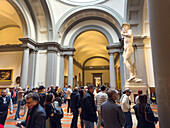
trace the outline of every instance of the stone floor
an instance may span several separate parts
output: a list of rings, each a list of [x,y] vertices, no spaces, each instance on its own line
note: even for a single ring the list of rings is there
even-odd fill
[[[69,115],[66,113],[66,109],[67,105],[63,105],[62,107],[64,111],[65,115],[64,113],[64,118],[62,120],[62,128],[69,128],[71,123],[72,117],[72,115]],[[5,128],[18,128],[15,126],[16,122],[21,121],[22,121],[22,118],[19,120],[18,121],[14,120],[15,114],[10,115],[9,113],[5,124]],[[133,128],[135,128],[137,124],[137,121],[133,110],[131,111],[132,115],[133,123]],[[155,115],[157,116],[157,105],[151,105],[152,109],[153,110]],[[78,120],[78,128],[82,128],[80,126],[80,117]],[[16,105],[14,105],[14,114],[16,111]],[[23,108],[20,113],[20,115],[23,115],[24,111],[23,113]],[[156,126],[156,128],[159,128],[159,122]]]

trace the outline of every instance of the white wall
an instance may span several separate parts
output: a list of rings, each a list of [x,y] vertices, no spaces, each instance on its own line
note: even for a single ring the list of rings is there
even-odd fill
[[[37,57],[36,73],[35,80],[35,86],[38,86],[38,82],[40,82],[41,85],[41,82],[44,86],[45,84],[46,77],[46,73],[47,59],[47,52],[45,51],[39,51]]]
[[[22,57],[22,52],[0,52],[0,69],[13,69],[13,74],[12,83],[7,82],[5,83],[3,82],[2,84],[0,81],[0,86],[3,87],[12,87],[17,86],[17,85],[15,81],[17,76],[20,76],[21,71]]]
[[[53,12],[55,23],[57,23],[60,18],[68,11],[71,9],[75,8],[76,7],[78,6],[74,6],[67,4],[65,4],[61,2],[58,1],[60,0],[49,0],[49,2]],[[123,17],[124,17],[125,1],[126,0],[112,0],[105,2],[100,4],[100,5],[104,5],[114,9],[116,11]]]
[[[145,61],[147,78],[148,86],[151,87],[155,87],[154,73],[153,66],[152,53],[150,39],[147,39],[144,41],[145,45],[144,49],[145,55]]]

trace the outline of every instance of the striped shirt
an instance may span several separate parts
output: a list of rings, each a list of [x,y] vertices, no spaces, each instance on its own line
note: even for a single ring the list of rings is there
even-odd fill
[[[101,111],[101,104],[107,100],[108,98],[107,94],[103,92],[99,92],[96,96],[97,106],[97,110],[100,111]]]

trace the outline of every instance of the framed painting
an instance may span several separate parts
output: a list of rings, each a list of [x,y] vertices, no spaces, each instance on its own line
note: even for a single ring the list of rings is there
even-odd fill
[[[0,82],[12,81],[13,73],[13,69],[0,69]]]

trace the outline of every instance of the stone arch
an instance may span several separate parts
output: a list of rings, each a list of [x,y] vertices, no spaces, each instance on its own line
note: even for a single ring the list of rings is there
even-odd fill
[[[44,11],[47,24],[48,28],[48,40],[50,41],[54,41],[55,39],[54,40],[55,35],[53,34],[55,34],[54,29],[54,21],[53,16],[54,15],[50,14],[51,8],[48,2],[49,1],[41,0],[40,1],[41,3]]]
[[[35,31],[35,26],[34,21],[30,13],[28,8],[25,6],[24,5],[21,1],[12,1],[8,0],[9,3],[13,6],[16,11],[17,11],[22,23],[23,29],[23,35],[24,37],[28,37],[34,39],[36,39],[36,35],[35,33],[36,29]]]
[[[100,26],[94,25],[88,25],[86,26],[85,26],[79,29],[73,34],[69,43],[69,47],[73,48],[74,46],[75,39],[82,33],[89,30],[93,30],[98,31],[105,35],[109,43],[109,45],[113,43],[113,41],[112,37],[108,31],[104,28]]]
[[[124,20],[120,14],[118,12],[111,8],[107,7],[103,5],[98,5],[96,6],[91,6],[77,7],[72,9],[63,15],[63,18],[62,16],[58,22],[57,22],[55,26],[56,26],[56,33],[57,31],[55,38],[56,39],[58,39],[59,34],[62,28],[67,22],[69,19],[78,13],[80,13],[82,11],[92,10],[96,10],[101,11],[107,13],[107,14],[112,16],[112,17],[118,25],[120,29],[121,27],[121,26],[124,21]]]

